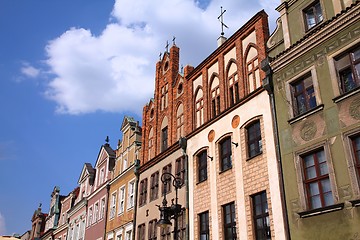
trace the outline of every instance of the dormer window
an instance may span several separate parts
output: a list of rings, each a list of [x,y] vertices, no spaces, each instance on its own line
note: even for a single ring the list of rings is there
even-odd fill
[[[165,151],[168,147],[168,128],[166,127],[162,129],[161,136],[161,151]]]
[[[323,16],[321,6],[319,1],[315,1],[313,4],[308,7],[303,11],[305,20],[306,30],[308,30],[319,24],[319,23],[323,21]]]

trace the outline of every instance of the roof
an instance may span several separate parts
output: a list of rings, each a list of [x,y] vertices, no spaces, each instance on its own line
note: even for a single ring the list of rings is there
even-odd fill
[[[19,240],[19,238],[16,238],[12,236],[0,236],[0,240]]]

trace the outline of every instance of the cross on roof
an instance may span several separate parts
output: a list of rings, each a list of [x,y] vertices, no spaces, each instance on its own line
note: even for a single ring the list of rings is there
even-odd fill
[[[167,53],[168,51],[169,44],[167,40],[165,48],[166,50]]]
[[[228,27],[223,21],[223,15],[226,11],[225,9],[223,12],[222,8],[223,9],[221,5],[221,13],[218,18],[221,24],[221,33],[222,37],[224,34],[224,30],[223,32],[224,25],[227,29]]]
[[[160,52],[159,55],[159,60],[161,60],[162,52]]]
[[[173,45],[176,45],[175,42],[176,37],[174,35],[172,41],[173,41]]]

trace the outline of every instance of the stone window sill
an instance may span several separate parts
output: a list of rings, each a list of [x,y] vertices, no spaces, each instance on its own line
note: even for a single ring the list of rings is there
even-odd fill
[[[341,210],[344,208],[344,203],[339,203],[341,204],[336,204],[329,206],[326,207],[309,210],[308,211],[298,212],[298,214],[300,217],[301,218],[305,218],[310,217],[327,213],[336,211]]]
[[[356,200],[349,201],[351,202],[353,207],[360,207],[360,199]]]
[[[358,87],[354,88],[354,89],[350,91],[340,95],[334,98],[333,97],[333,102],[336,103],[338,103],[354,95],[359,93],[360,91],[360,87]]]
[[[289,124],[292,124],[301,120],[313,114],[322,110],[323,110],[324,106],[325,105],[321,104],[317,106],[318,107],[313,108],[310,110],[302,114],[296,116],[289,120],[288,121]]]

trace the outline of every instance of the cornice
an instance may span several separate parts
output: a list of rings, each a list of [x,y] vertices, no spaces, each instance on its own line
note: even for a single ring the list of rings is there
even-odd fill
[[[330,20],[320,25],[316,33],[311,34],[311,35],[303,40],[301,40],[293,45],[282,53],[277,57],[270,63],[273,71],[277,71],[282,68],[286,66],[295,59],[299,58],[300,56],[304,55],[304,52],[307,52],[317,47],[326,41],[332,38],[336,35],[341,31],[351,26],[359,20],[360,12],[360,4],[358,4],[351,9],[347,12],[342,15],[334,17],[335,19]]]
[[[68,217],[71,217],[72,216],[79,211],[82,207],[86,206],[88,201],[86,200],[88,199],[84,198],[74,206],[68,211]]]

